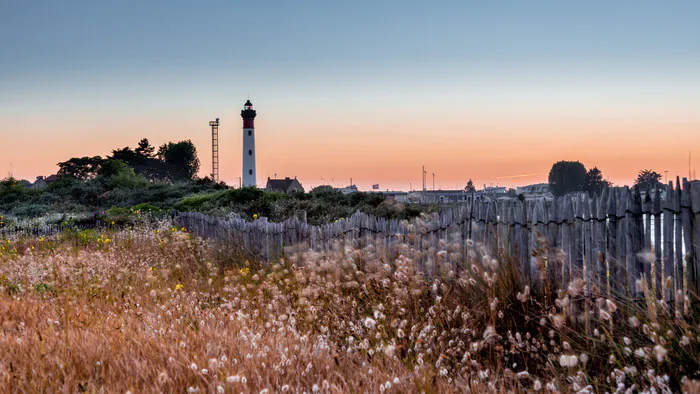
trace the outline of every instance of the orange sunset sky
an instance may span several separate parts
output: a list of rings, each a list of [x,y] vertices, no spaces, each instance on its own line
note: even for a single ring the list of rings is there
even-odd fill
[[[306,187],[327,183],[346,187],[351,180],[365,190],[378,183],[381,189],[420,189],[422,164],[426,167],[430,188],[434,172],[436,188],[461,189],[471,177],[479,189],[483,184],[509,186],[546,182],[550,167],[557,160],[580,160],[589,168],[597,166],[614,185],[631,184],[638,170],[649,168],[670,176],[692,177],[700,162],[700,8],[695,1],[660,6],[651,2],[621,2],[615,5],[593,1],[586,6],[552,3],[538,10],[513,2],[510,11],[474,2],[458,5],[413,3],[297,6],[215,2],[207,10],[176,2],[167,8],[128,2],[84,3],[70,7],[49,3],[37,10],[23,4],[9,5],[0,15],[3,59],[0,63],[0,171],[25,179],[56,173],[56,163],[77,156],[108,155],[112,149],[135,145],[144,136],[154,145],[191,138],[198,148],[202,177],[211,171],[211,136],[208,121],[220,117],[221,179],[234,186],[241,171],[241,108],[249,95],[258,113],[256,120],[257,173],[260,187],[268,176],[297,176]],[[31,14],[37,25],[18,23]],[[210,13],[221,17],[216,24],[208,20]]]

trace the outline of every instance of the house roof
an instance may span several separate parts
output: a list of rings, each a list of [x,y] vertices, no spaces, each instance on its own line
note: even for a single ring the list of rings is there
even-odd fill
[[[267,188],[274,190],[287,191],[292,184],[297,180],[295,179],[290,178],[280,179],[272,179],[268,178],[267,184]]]

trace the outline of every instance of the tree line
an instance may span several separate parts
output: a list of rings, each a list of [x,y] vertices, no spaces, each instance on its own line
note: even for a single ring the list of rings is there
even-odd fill
[[[596,167],[587,170],[583,163],[579,161],[559,161],[554,164],[550,170],[548,178],[550,189],[555,196],[560,196],[574,192],[587,192],[591,194],[597,194],[606,188],[613,187],[612,183],[604,178],[602,172]],[[634,182],[634,187],[637,187],[644,191],[661,185],[662,175],[650,169],[644,169],[639,172]]]
[[[196,178],[200,165],[195,146],[190,140],[166,143],[160,146],[157,151],[150,143],[148,139],[142,138],[135,149],[128,147],[113,150],[111,155],[104,158],[100,156],[74,158],[58,163],[59,169],[57,175],[61,178],[70,178],[85,181],[101,176],[109,178],[114,177],[119,177],[123,180],[132,182],[161,180],[166,181],[176,181],[191,180]]]

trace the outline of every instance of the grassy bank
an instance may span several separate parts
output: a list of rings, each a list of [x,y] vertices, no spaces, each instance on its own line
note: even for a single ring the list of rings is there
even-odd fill
[[[302,250],[291,251],[285,260],[267,264],[245,259],[242,251],[230,246],[223,248],[193,237],[184,229],[163,225],[157,230],[70,232],[53,237],[3,240],[0,249],[0,388],[4,391],[211,392],[465,392],[506,391],[617,392],[649,390],[698,391],[698,324],[692,304],[678,303],[678,310],[660,303],[645,304],[599,299],[581,301],[581,283],[572,283],[568,291],[557,294],[533,294],[521,283],[507,256],[491,256],[490,252],[470,243],[459,272],[441,270],[431,279],[414,272],[413,253],[407,245],[394,261],[378,261],[369,250],[340,250],[326,256]],[[445,253],[455,253],[455,245],[445,244]]]

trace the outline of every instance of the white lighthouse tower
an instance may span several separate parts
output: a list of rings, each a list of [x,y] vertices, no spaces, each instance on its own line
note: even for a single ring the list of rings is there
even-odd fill
[[[254,119],[256,116],[256,111],[254,110],[251,101],[247,100],[241,113],[243,120],[243,145],[242,166],[242,187],[256,187],[256,172],[255,149],[255,138]]]

